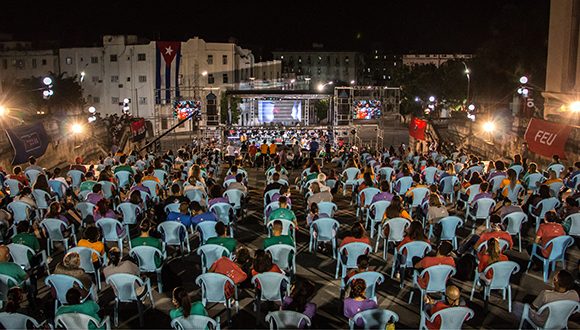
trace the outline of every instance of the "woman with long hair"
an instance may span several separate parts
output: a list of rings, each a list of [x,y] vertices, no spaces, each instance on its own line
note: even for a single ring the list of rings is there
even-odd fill
[[[496,262],[503,261],[509,261],[508,257],[503,254],[500,248],[499,240],[494,237],[487,240],[487,248],[484,254],[479,258],[478,272],[480,273],[480,277],[483,278],[491,279],[493,275],[493,271],[491,270],[484,274],[483,275],[483,271],[490,265]]]
[[[507,178],[503,179],[501,183],[500,182],[500,187],[502,196],[506,198],[508,197],[510,192],[514,190],[518,183],[519,184],[520,184],[517,173],[514,169],[510,168],[507,171]]]
[[[271,255],[262,249],[258,249],[255,253],[252,271],[252,276],[262,273],[267,272],[272,272],[283,273],[281,269],[277,265],[273,263]]]
[[[179,317],[183,317],[186,318],[192,315],[208,316],[207,312],[203,304],[199,301],[192,302],[187,291],[182,287],[177,287],[173,290],[172,297],[172,302],[175,308],[170,310],[170,317],[172,320]]]
[[[410,220],[412,220],[409,214],[404,208],[402,202],[402,197],[396,195],[392,198],[391,203],[387,208],[385,214],[387,219],[383,219],[383,220],[401,217]]]
[[[349,297],[344,300],[344,314],[349,320],[355,315],[360,312],[365,310],[377,308],[377,304],[373,299],[369,299],[365,296],[366,288],[366,282],[362,279],[356,279],[350,283],[350,292]],[[357,326],[362,326],[362,320],[359,320],[361,324],[357,321]]]

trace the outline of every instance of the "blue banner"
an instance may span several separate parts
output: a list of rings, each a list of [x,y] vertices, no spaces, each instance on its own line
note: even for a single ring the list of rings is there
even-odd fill
[[[6,129],[6,133],[14,150],[15,155],[11,165],[18,165],[27,162],[30,156],[39,157],[45,154],[49,141],[49,137],[41,121],[36,123],[29,125],[24,125],[13,128]]]

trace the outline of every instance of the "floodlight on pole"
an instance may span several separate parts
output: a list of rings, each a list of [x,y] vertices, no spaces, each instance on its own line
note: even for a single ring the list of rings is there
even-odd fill
[[[521,78],[520,76],[519,82],[522,84],[527,84],[528,82],[528,78],[526,76],[522,76]]]
[[[0,117],[2,117],[6,116],[9,112],[8,108],[5,107],[0,105]]]
[[[483,124],[483,130],[488,133],[492,133],[495,129],[496,128],[495,123],[491,121],[488,121]]]
[[[572,112],[576,113],[580,112],[580,101],[575,101],[570,104],[569,108]]]
[[[84,130],[84,126],[82,124],[78,123],[73,123],[71,126],[71,132],[74,134],[79,134],[83,132]]]
[[[44,79],[43,77],[43,84],[47,86],[53,85],[52,84],[53,80],[49,77],[45,77]]]
[[[429,102],[435,102],[436,99],[435,96],[430,96],[429,98]]]

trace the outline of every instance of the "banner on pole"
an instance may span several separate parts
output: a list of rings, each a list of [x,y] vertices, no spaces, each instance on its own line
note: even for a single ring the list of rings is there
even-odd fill
[[[30,156],[39,157],[45,154],[49,141],[49,137],[41,121],[30,125],[24,125],[13,128],[7,128],[6,133],[14,150],[15,155],[11,165],[18,165],[27,162]]]
[[[554,155],[558,155],[561,159],[565,159],[565,145],[572,128],[571,126],[566,125],[534,118],[532,118],[529,123],[525,133],[524,137],[529,146],[529,150],[537,154],[547,157],[551,157]]]

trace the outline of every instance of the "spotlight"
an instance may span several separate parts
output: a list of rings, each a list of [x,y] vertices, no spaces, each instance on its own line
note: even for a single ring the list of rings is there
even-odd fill
[[[495,124],[493,122],[489,121],[483,124],[483,130],[488,133],[490,133],[494,131],[495,129]]]
[[[83,132],[84,128],[82,124],[78,123],[73,123],[71,127],[71,130],[73,134],[79,134]]]

